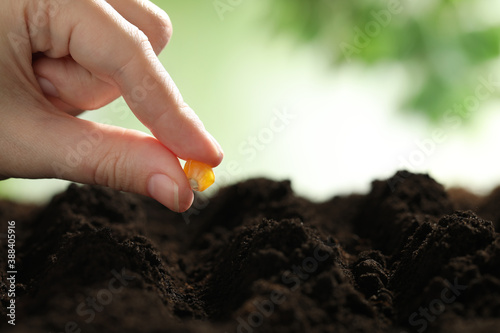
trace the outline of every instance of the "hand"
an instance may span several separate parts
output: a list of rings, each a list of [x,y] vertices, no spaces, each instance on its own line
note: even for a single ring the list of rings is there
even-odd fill
[[[193,194],[177,158],[194,159],[216,167],[222,160],[222,150],[189,106],[183,100],[176,86],[156,56],[167,43],[172,33],[171,21],[163,11],[148,1],[138,0],[13,0],[5,0],[2,5],[0,24],[0,165],[0,178],[59,178],[83,183],[104,185],[120,190],[151,196],[174,211],[185,211],[192,204]],[[83,110],[98,109],[120,96],[124,96],[126,102],[141,122],[151,130],[153,137],[137,131],[92,122],[74,117]]]

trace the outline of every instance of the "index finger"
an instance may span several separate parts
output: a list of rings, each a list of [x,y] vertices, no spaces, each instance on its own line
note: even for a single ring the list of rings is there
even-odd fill
[[[45,34],[37,34],[33,52],[43,52],[50,57],[58,57],[70,54],[76,62],[103,80],[117,86],[134,113],[144,125],[148,127],[156,138],[177,156],[183,159],[193,159],[204,162],[212,166],[218,165],[222,159],[222,151],[217,143],[205,129],[202,123],[191,108],[186,104],[172,79],[159,61],[145,34],[126,20],[107,3],[103,0],[94,1],[75,1],[62,3],[51,19],[50,24]],[[44,43],[40,42],[49,39],[50,43]]]

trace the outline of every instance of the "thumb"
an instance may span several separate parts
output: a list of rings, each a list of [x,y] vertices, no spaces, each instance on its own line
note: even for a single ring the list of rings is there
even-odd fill
[[[60,113],[62,114],[50,114],[50,120],[45,120],[42,127],[39,121],[33,121],[28,130],[23,130],[23,138],[14,141],[17,145],[8,151],[17,155],[7,160],[18,165],[10,165],[9,170],[17,170],[11,176],[34,178],[59,178],[83,183],[104,185],[119,190],[133,192],[152,197],[172,210],[178,212],[186,211],[192,204],[193,194],[186,177],[176,156],[172,153],[156,139],[141,132],[91,122]],[[22,163],[30,155],[30,163]]]

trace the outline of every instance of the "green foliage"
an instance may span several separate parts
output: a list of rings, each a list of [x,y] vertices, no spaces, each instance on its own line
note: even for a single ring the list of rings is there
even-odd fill
[[[330,0],[277,0],[270,2],[269,19],[273,21],[277,32],[287,32],[298,37],[299,41],[321,44],[334,66],[356,61],[371,65],[381,62],[394,61],[400,62],[415,70],[412,66],[418,66],[416,70],[423,81],[420,85],[416,83],[404,108],[426,114],[430,119],[438,121],[444,112],[455,103],[459,103],[466,96],[474,93],[474,89],[478,84],[477,75],[487,76],[489,71],[488,62],[500,54],[500,27],[485,24],[476,0],[467,0],[429,1],[417,2],[406,0],[372,1],[364,0],[352,1]]]

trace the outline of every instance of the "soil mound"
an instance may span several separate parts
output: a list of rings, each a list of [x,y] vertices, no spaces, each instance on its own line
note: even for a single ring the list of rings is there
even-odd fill
[[[17,241],[16,326],[7,325],[7,248],[2,240],[0,263],[1,332],[299,332],[500,332],[500,211],[497,206],[500,195],[500,187],[484,198],[458,189],[448,191],[427,175],[399,172],[388,180],[374,181],[368,194],[335,197],[325,203],[314,203],[296,196],[287,181],[279,182],[266,179],[253,179],[224,188],[213,198],[196,200],[203,203],[184,214],[175,214],[148,198],[118,192],[102,187],[72,185],[43,208],[0,201],[1,232],[5,233],[7,221],[15,220]]]

